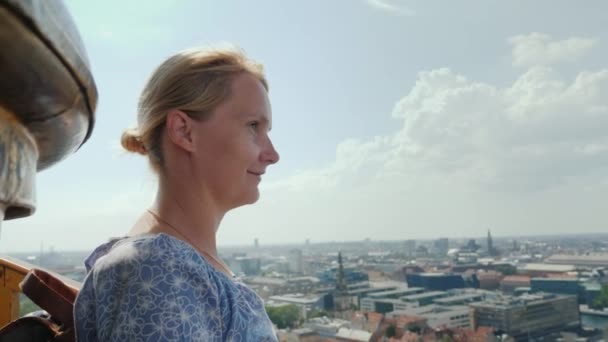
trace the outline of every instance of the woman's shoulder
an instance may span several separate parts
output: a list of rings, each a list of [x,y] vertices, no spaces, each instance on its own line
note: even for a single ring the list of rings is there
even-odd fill
[[[117,269],[125,270],[123,269],[137,270],[144,268],[161,268],[164,272],[183,271],[202,273],[208,273],[211,271],[210,266],[190,245],[170,236],[166,234],[161,233],[157,234],[143,235],[123,238],[111,241],[105,246],[100,246],[91,256],[89,261],[93,272],[97,273]]]

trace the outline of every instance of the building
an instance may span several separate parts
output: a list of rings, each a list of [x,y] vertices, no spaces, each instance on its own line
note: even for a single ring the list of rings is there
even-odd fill
[[[421,287],[430,291],[443,291],[456,288],[465,288],[465,282],[461,275],[440,273],[415,273],[413,274],[406,274],[406,281],[409,287]]]
[[[455,306],[447,306],[432,304],[425,306],[390,312],[386,316],[390,318],[402,316],[419,317],[425,319],[428,326],[434,329],[447,328],[471,328],[470,311],[471,311],[468,306],[461,305]]]
[[[448,297],[450,295],[444,291],[431,291],[427,292],[416,294],[405,296],[400,298],[401,301],[408,303],[412,306],[422,306],[431,304],[436,299]]]
[[[302,274],[304,269],[303,264],[303,255],[302,250],[298,249],[293,249],[289,251],[288,257],[289,269],[290,273]]]
[[[258,293],[261,297],[265,299],[271,296],[289,293],[310,293],[315,291],[320,283],[318,278],[312,277],[299,277],[287,279],[283,278],[278,278],[254,276],[245,278],[244,282]]]
[[[349,287],[348,294],[354,303],[359,307],[361,307],[361,300],[369,295],[368,294],[388,291],[395,290],[398,286],[391,286],[371,287],[368,286],[367,288],[357,288],[352,291]]]
[[[446,256],[448,252],[449,248],[449,242],[447,238],[441,238],[436,240],[435,240],[433,244],[433,250],[435,254],[442,256]]]
[[[366,296],[376,299],[387,298],[397,299],[401,297],[415,294],[419,294],[424,292],[424,288],[418,288],[415,287],[411,288],[404,288],[384,291],[371,293]]]
[[[495,250],[493,244],[493,242],[490,230],[488,230],[487,237],[487,251],[490,256],[494,256],[495,254]]]
[[[347,328],[340,328],[334,338],[338,341],[366,342],[370,340],[372,333],[366,331]]]
[[[511,275],[503,278],[500,283],[500,290],[504,292],[511,293],[517,288],[530,287],[531,277],[527,276],[517,275]]]
[[[230,265],[234,273],[243,273],[247,276],[254,276],[259,274],[261,270],[261,262],[259,258],[255,257],[243,257],[241,256],[234,258],[234,261],[230,263]]]
[[[575,328],[579,326],[579,310],[576,296],[548,294],[534,294],[515,297],[508,296],[469,305],[473,309],[472,322],[474,330],[481,326],[490,327],[503,331],[517,341],[527,341],[533,338],[547,337],[569,328]]]
[[[408,303],[403,301],[399,299],[387,298],[371,298],[368,297],[361,299],[360,310],[367,312],[375,312],[384,314],[385,313],[398,310],[404,310],[417,304],[412,303]]]
[[[497,290],[500,286],[500,282],[504,277],[501,272],[491,271],[481,271],[476,273],[477,278],[479,282],[479,288],[486,290]]]
[[[411,257],[412,256],[415,254],[416,248],[416,240],[406,240],[405,243],[405,254]]]
[[[545,263],[551,264],[572,265],[578,266],[597,267],[608,267],[608,254],[597,254],[593,255],[553,255],[546,259]]]
[[[576,279],[543,278],[532,278],[530,284],[531,291],[534,293],[537,292],[544,292],[549,293],[573,295],[577,297],[579,304],[583,304],[585,301],[585,289],[580,282]]]
[[[301,315],[305,320],[308,316],[308,313],[314,309],[318,309],[320,310],[325,309],[325,295],[306,295],[297,293],[295,294],[288,294],[273,296],[270,297],[266,304],[271,306],[274,305],[289,304],[296,305],[301,311]]]
[[[351,267],[343,267],[344,276],[347,283],[358,283],[360,282],[369,281],[369,276],[367,272],[363,272],[358,269]],[[336,275],[338,270],[337,266],[323,271],[316,272],[315,275],[322,283],[334,285],[336,282]]]
[[[566,275],[570,272],[574,272],[577,268],[573,265],[560,265],[552,264],[532,263],[528,263],[517,267],[517,272],[520,274],[524,274],[529,275],[533,277],[543,277],[549,274],[561,274]]]
[[[342,328],[350,328],[351,326],[350,322],[345,320],[337,319],[333,319],[326,317],[320,317],[316,318],[313,318],[304,323],[302,327],[309,329],[318,333],[321,337],[326,338],[335,338],[338,332]]]
[[[345,277],[341,251],[338,254],[338,271],[336,277],[336,286],[333,292],[333,301],[334,311],[337,317],[340,317],[346,314],[352,308],[351,302],[351,298],[348,293],[347,281]]]
[[[485,295],[481,293],[465,293],[456,295],[453,296],[436,298],[432,300],[433,303],[445,306],[452,306],[467,305],[471,303],[483,301],[485,299]]]

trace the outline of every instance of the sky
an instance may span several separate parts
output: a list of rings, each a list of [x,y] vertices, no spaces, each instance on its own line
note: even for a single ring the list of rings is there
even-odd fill
[[[388,240],[481,237],[490,229],[495,237],[608,231],[608,73],[608,30],[605,24],[608,2],[591,0],[583,3],[556,0],[524,1],[397,1],[382,0],[238,1],[156,1],[142,2],[66,0],[66,4],[83,38],[100,95],[92,137],[77,153],[37,175],[37,211],[32,217],[4,222],[0,238],[0,252],[29,251],[52,248],[56,250],[89,250],[115,236],[123,236],[155,197],[156,179],[144,158],[122,152],[119,142],[121,132],[135,124],[137,99],[150,72],[167,57],[185,48],[229,42],[245,49],[249,56],[265,65],[273,110],[272,139],[282,160],[268,169],[261,186],[261,199],[255,204],[234,210],[226,216],[218,234],[219,245],[250,245],[256,237],[263,244],[356,240]]]

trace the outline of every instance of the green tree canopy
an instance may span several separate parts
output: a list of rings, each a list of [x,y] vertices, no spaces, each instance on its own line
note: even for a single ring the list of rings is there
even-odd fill
[[[516,267],[512,265],[499,265],[496,267],[496,271],[500,272],[505,275],[511,275],[516,274]]]
[[[300,309],[295,305],[289,304],[291,305],[277,306],[278,307],[267,306],[266,309],[268,315],[271,321],[280,329],[290,328],[294,328],[298,326],[300,318]]]

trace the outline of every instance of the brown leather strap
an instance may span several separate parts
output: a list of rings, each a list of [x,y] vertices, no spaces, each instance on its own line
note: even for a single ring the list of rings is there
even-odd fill
[[[0,342],[52,341],[58,333],[57,327],[47,319],[39,317],[24,317],[11,322],[0,329]]]
[[[50,314],[51,317],[67,330],[72,330],[74,325],[73,318],[73,306],[77,292],[49,273],[39,269],[32,269],[26,276],[20,285],[22,292],[28,296],[31,300],[41,308]]]

